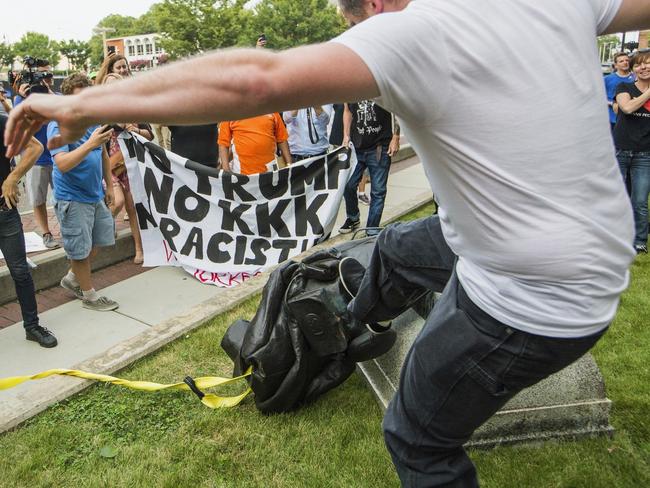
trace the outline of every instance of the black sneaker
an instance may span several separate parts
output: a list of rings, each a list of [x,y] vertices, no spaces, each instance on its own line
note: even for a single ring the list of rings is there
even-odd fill
[[[361,282],[365,274],[366,268],[358,261],[351,257],[344,257],[339,263],[339,280],[341,287],[341,292],[348,301],[356,296],[360,287]],[[387,321],[375,322],[364,324],[366,328],[375,334],[379,334],[385,332],[391,328],[392,321]]]
[[[365,273],[365,269],[359,261],[351,257],[344,257],[339,263],[339,277],[343,293],[349,301],[350,300],[355,297],[358,292],[361,282]]]
[[[343,225],[338,229],[341,234],[345,234],[350,233],[355,230],[360,226],[360,219],[354,220],[350,218],[347,218]]]
[[[25,329],[26,331],[26,339],[32,341],[38,342],[40,346],[47,348],[51,348],[57,346],[58,342],[54,335],[47,328],[40,326],[34,326]]]
[[[639,245],[635,245],[635,249],[637,253],[637,255],[643,253],[648,254],[648,249],[647,245],[643,244]]]

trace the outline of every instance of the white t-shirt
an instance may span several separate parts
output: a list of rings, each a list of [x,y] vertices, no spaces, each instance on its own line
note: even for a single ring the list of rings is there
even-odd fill
[[[611,322],[629,278],[628,267],[634,258],[632,210],[615,159],[595,36],[609,25],[620,7],[620,0],[414,0],[404,11],[373,16],[334,40],[351,48],[364,60],[376,80],[381,94],[378,103],[398,116],[407,137],[420,157],[440,208],[440,217],[446,241],[458,256],[457,274],[469,297],[489,315],[517,329],[552,337],[579,337],[599,332]]]

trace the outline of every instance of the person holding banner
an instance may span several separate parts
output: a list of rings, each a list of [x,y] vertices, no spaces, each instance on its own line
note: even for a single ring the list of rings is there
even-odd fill
[[[123,155],[120,150],[117,138],[120,132],[124,130],[138,134],[149,140],[153,139],[152,128],[147,124],[122,124],[114,126],[112,136],[106,145],[111,167],[111,175],[115,197],[110,208],[114,220],[125,207],[133,237],[135,253],[133,261],[134,264],[142,264],[144,260],[140,233],[136,210],[130,188],[129,180]],[[123,79],[121,75],[112,72],[103,77],[103,84],[109,84]]]
[[[285,164],[290,165],[292,160],[288,144],[288,133],[279,113],[275,112],[255,117],[232,121],[220,122],[218,132],[219,157],[222,170],[248,175],[277,170],[276,149],[280,150]],[[232,150],[232,162],[230,158],[230,150]]]
[[[385,441],[404,487],[444,486],[477,487],[477,473],[463,446],[475,431],[518,392],[572,363],[590,349],[608,329],[629,280],[629,267],[636,254],[631,244],[634,231],[632,211],[617,165],[611,138],[595,35],[650,28],[649,0],[546,0],[421,1],[397,0],[340,0],[341,10],[353,27],[332,42],[275,53],[265,50],[227,50],[188,60],[113,86],[93,88],[72,98],[34,95],[11,113],[6,138],[10,156],[20,150],[43,120],[58,119],[62,132],[50,145],[62,145],[81,136],[91,123],[148,120],[160,123],[207,123],[216,119],[230,120],[337,101],[372,99],[399,118],[401,128],[419,156],[440,206],[439,215],[387,228],[378,237],[369,268],[350,281],[355,296],[347,308],[357,320],[368,323],[387,319],[425,288],[443,285],[445,289],[406,357],[399,388],[384,417]],[[446,271],[447,245],[454,254],[450,279]],[[202,81],[186,92],[178,89],[188,78]]]
[[[288,142],[293,161],[298,161],[312,157],[326,154],[329,147],[329,141],[327,135],[327,127],[330,120],[332,109],[332,105],[325,105],[290,111],[283,112],[283,119],[286,125],[289,136]]]

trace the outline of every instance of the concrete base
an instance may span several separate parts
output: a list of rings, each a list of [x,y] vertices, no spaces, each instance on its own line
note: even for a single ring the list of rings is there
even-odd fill
[[[519,393],[475,433],[467,446],[490,447],[497,445],[541,441],[568,437],[573,438],[606,434],[611,434],[613,429],[609,422],[611,403],[606,397],[603,379],[593,357],[588,354],[570,366],[537,384]],[[385,409],[393,396],[399,383],[399,376],[404,359],[414,340],[424,324],[424,318],[414,310],[410,310],[394,321],[393,325],[398,333],[398,340],[393,349],[380,358],[360,364],[358,369],[373,391],[381,407]],[[421,312],[431,308],[425,305],[416,308]]]

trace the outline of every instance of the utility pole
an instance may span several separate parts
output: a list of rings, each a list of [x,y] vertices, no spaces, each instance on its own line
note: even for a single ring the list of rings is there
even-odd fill
[[[101,34],[102,36],[103,50],[104,58],[105,60],[108,56],[108,49],[106,41],[107,40],[106,35],[106,33],[115,32],[116,28],[104,27],[96,27],[91,31],[95,34]]]

